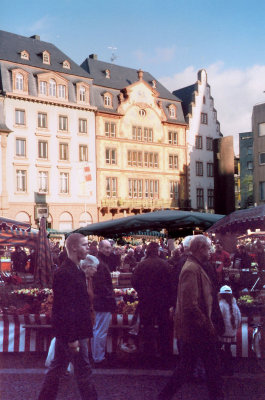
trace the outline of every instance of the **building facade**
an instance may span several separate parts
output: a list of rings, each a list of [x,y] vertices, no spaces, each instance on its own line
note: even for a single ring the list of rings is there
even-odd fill
[[[97,55],[91,55],[81,65],[93,79],[93,96],[96,109],[96,151],[98,215],[99,221],[167,208],[185,209],[189,205],[187,190],[187,171],[186,124],[183,113],[180,100],[166,89],[158,82],[149,73],[104,62],[97,60]]]
[[[241,196],[240,203],[240,208],[247,208],[253,205],[253,167],[254,169],[253,160],[253,132],[243,132],[239,134],[239,149],[240,155],[239,153],[240,161],[240,192]]]
[[[42,215],[46,216],[50,227],[62,231],[67,231],[97,220],[96,178],[95,159],[95,107],[91,106],[92,80],[84,70],[52,44],[41,41],[37,35],[29,38],[2,31],[0,31],[0,135],[1,141],[0,164],[1,169],[0,180],[0,215],[24,222],[29,222],[35,227]]]
[[[253,163],[254,167],[253,172],[253,180],[254,202],[255,205],[260,205],[264,204],[265,200],[265,103],[261,103],[263,104],[258,104],[253,107],[252,118],[253,145]]]
[[[188,161],[188,175],[189,173],[188,187],[192,210],[211,212],[215,212],[215,203],[216,197],[214,183],[214,164],[213,141],[223,136],[220,131],[220,124],[217,118],[217,112],[214,106],[214,100],[211,95],[210,86],[207,81],[207,72],[203,69],[198,72],[198,78],[195,84],[173,91],[173,94],[182,100],[183,109],[188,126],[187,131]]]

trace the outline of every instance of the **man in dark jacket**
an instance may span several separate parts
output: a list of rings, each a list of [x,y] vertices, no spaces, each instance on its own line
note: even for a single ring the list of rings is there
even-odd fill
[[[95,321],[93,329],[93,338],[91,342],[92,355],[96,366],[102,365],[105,361],[105,353],[107,337],[107,334],[111,320],[112,314],[115,310],[116,304],[110,271],[108,265],[109,258],[112,251],[112,246],[108,240],[102,240],[99,244],[99,249],[98,256],[99,264],[97,268],[97,271],[93,277],[94,306],[95,314]]]
[[[92,337],[92,326],[90,310],[91,306],[87,290],[85,274],[80,268],[79,264],[81,260],[85,258],[88,253],[88,245],[87,238],[78,233],[73,233],[66,239],[66,246],[68,257],[63,263],[61,267],[55,272],[53,287],[54,297],[52,313],[52,323],[56,339],[55,350],[55,355],[53,360],[46,375],[38,400],[52,400],[56,399],[60,378],[67,368],[69,361],[73,362],[75,375],[79,390],[82,400],[97,400],[97,394],[91,378],[91,368],[88,356],[88,338]]]
[[[158,243],[153,242],[148,245],[146,252],[146,259],[140,262],[133,273],[132,280],[132,286],[137,291],[139,299],[139,305],[140,321],[143,328],[143,339],[144,353],[147,358],[152,357],[155,353],[155,325],[158,325],[159,340],[158,345],[158,350],[161,356],[167,356],[170,351],[170,326],[169,309],[172,304],[172,300],[170,274],[170,269],[168,263],[159,257],[159,247]]]

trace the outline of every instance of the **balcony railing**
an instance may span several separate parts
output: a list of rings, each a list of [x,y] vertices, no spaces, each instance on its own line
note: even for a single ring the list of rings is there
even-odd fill
[[[190,208],[190,200],[184,200],[172,199],[168,200],[158,199],[132,199],[110,198],[106,198],[101,201],[101,207],[116,208],[146,209],[151,208],[149,209],[160,208],[170,208],[174,207],[183,208]]]

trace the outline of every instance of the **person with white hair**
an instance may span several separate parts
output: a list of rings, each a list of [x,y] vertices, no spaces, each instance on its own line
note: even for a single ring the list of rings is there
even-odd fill
[[[98,264],[99,266],[99,261],[96,257],[89,254],[88,254],[84,260],[81,260],[80,265],[81,268],[85,274],[86,278],[87,290],[90,300],[91,307],[90,308],[91,315],[92,325],[94,325],[95,319],[95,313],[93,304],[94,296],[93,288],[92,279],[97,270]]]
[[[212,316],[215,312],[214,305],[214,288],[211,280],[207,273],[204,265],[208,262],[210,256],[211,242],[205,235],[196,235],[191,239],[189,248],[190,252],[180,274],[176,309],[175,330],[178,341],[181,341],[180,358],[178,365],[170,379],[166,385],[158,395],[158,400],[170,400],[181,386],[191,378],[196,361],[200,358],[203,362],[206,374],[206,382],[210,400],[219,400],[224,399],[220,374],[218,367],[218,355],[217,351],[218,333]]]

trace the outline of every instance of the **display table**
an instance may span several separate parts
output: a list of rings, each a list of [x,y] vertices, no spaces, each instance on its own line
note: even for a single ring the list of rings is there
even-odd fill
[[[49,344],[52,337],[52,331],[46,328],[50,325],[50,320],[46,315],[0,315],[0,353],[15,352],[44,352],[48,351]],[[133,315],[113,314],[107,342],[107,353],[116,353],[118,346],[119,338],[124,335],[124,331],[128,331]],[[242,317],[242,324],[237,334],[237,344],[232,346],[232,352],[234,356],[241,357],[254,357],[251,351],[252,333],[253,329],[248,325],[249,317]],[[172,350],[174,354],[178,354],[176,339],[173,339]],[[43,326],[43,330],[33,328],[36,326]],[[257,316],[254,320],[256,322],[260,321]],[[251,322],[253,322],[252,316]]]

